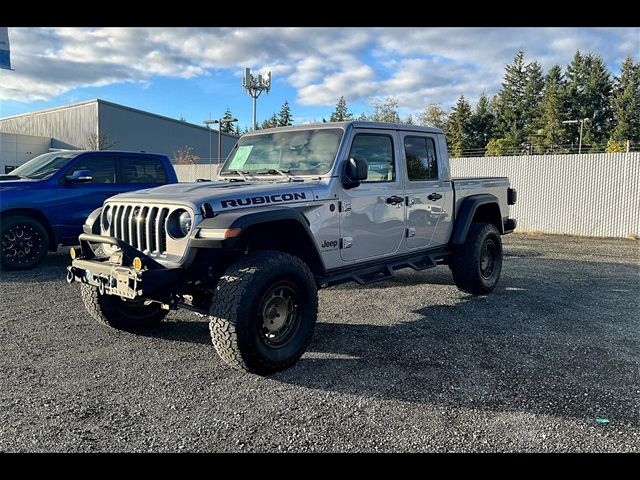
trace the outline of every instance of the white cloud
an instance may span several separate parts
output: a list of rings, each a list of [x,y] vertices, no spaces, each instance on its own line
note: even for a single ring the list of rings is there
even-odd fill
[[[233,74],[240,76],[243,65],[257,68],[270,67],[276,79],[289,83],[297,92],[297,103],[302,105],[331,106],[343,94],[349,102],[369,102],[376,97],[395,96],[404,111],[419,111],[428,103],[453,104],[462,92],[473,102],[483,90],[493,94],[499,88],[504,68],[519,48],[525,50],[527,59],[538,59],[546,69],[556,63],[566,66],[577,49],[599,53],[614,70],[626,54],[640,56],[640,29],[635,28],[259,28],[10,28],[13,71],[3,75],[0,84],[0,99],[26,101],[51,98],[78,87],[123,82],[140,82],[146,86],[157,76],[184,78],[207,75],[218,69],[232,69]]]

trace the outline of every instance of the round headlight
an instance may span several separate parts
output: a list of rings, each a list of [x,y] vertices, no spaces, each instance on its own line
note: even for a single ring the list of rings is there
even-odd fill
[[[184,211],[180,214],[179,219],[179,224],[180,230],[183,236],[185,236],[190,232],[192,225],[192,219],[190,213],[186,211]]]
[[[112,208],[108,206],[104,209],[102,216],[102,222],[104,230],[109,230],[112,218]]]
[[[169,216],[167,223],[167,231],[172,239],[181,239],[188,235],[192,228],[192,218],[190,214],[187,210],[181,208],[173,211]]]

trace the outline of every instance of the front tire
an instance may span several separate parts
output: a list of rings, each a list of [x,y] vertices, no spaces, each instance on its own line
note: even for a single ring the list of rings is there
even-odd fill
[[[104,294],[100,294],[97,287],[85,284],[81,284],[81,294],[84,305],[87,311],[95,320],[104,325],[118,329],[128,331],[136,331],[155,326],[161,322],[166,316],[168,311],[161,308],[160,304],[153,302],[146,305],[142,302],[137,302],[121,299],[120,297]]]
[[[259,251],[242,258],[227,269],[217,285],[210,310],[210,331],[213,344],[219,356],[230,366],[256,374],[265,375],[286,369],[296,363],[305,351],[311,341],[317,317],[318,302],[316,281],[307,265],[297,257],[280,251]]]
[[[464,244],[454,249],[452,253],[450,264],[455,284],[459,289],[468,293],[479,295],[490,293],[497,284],[501,273],[503,253],[500,234],[494,225],[486,223],[472,223],[470,227]]]
[[[18,215],[2,219],[0,236],[2,244],[1,246],[0,263],[4,268],[12,270],[23,270],[30,269],[42,262],[46,255],[49,247],[49,237],[46,230],[41,223],[30,217]]]

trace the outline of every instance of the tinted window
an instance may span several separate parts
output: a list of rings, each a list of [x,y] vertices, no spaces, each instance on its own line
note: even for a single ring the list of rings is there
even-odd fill
[[[387,135],[367,134],[357,134],[353,140],[349,157],[359,156],[368,162],[368,177],[366,182],[382,182],[393,181],[395,178],[395,170],[393,152],[393,146],[391,137]]]
[[[432,138],[407,136],[404,141],[405,151],[407,166],[408,178],[413,181],[438,179],[436,152],[435,154],[435,144]]]
[[[167,183],[167,177],[162,161],[158,159],[132,157],[120,159],[123,178],[122,183]]]
[[[115,162],[113,158],[97,156],[95,157],[81,157],[66,173],[67,176],[72,175],[74,171],[83,170],[90,170],[93,178],[91,183],[98,184],[111,183],[115,183],[116,174],[115,171]]]

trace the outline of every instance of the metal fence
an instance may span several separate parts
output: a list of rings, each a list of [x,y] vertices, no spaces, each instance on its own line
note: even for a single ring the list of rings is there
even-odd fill
[[[518,193],[518,201],[511,209],[512,216],[518,219],[517,231],[588,236],[637,238],[640,234],[640,151],[629,153],[515,156],[503,157],[451,158],[452,175],[460,177],[487,176],[507,176]],[[175,165],[179,180],[185,182],[214,178],[217,171],[217,165]]]
[[[174,165],[178,178],[179,182],[194,182],[200,179],[214,179],[217,175],[218,169],[221,165],[213,164],[203,164],[181,165]]]
[[[451,159],[452,175],[460,177],[485,176],[509,176],[511,185],[518,190],[518,202],[512,207],[512,216],[518,219],[517,231],[586,236],[638,238],[640,231],[640,152],[625,153],[566,155],[549,155],[461,158]]]

